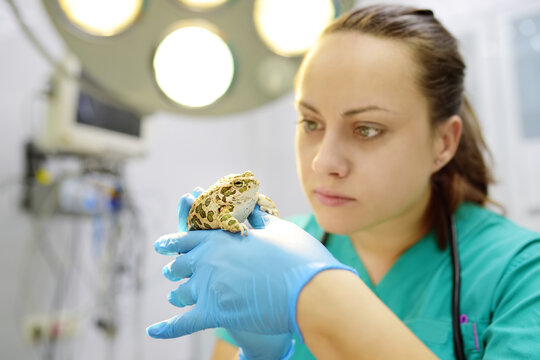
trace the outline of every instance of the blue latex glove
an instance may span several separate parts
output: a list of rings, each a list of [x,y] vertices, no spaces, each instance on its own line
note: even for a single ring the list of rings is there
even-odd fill
[[[191,193],[184,194],[181,198],[179,202],[178,209],[178,232],[184,232],[188,231],[187,228],[187,219],[191,208],[195,200],[204,190],[200,187],[196,187]]]
[[[270,360],[277,359],[286,360],[291,358],[294,352],[294,341],[291,333],[287,333],[274,335],[267,335],[227,329],[229,334],[240,348],[239,360]],[[204,190],[200,188],[195,188],[191,194],[185,194],[181,199],[178,206],[178,231],[183,232],[187,231],[187,217],[194,201]],[[264,223],[262,218],[254,216],[250,216],[250,224],[255,228],[264,228]]]
[[[184,314],[151,326],[147,331],[150,336],[158,338],[168,338],[186,335],[206,328],[223,327],[231,330],[263,334],[283,334],[294,332],[302,339],[296,319],[296,305],[300,292],[313,276],[326,269],[343,269],[356,272],[351,268],[339,263],[322,244],[296,225],[255,210],[249,220],[256,225],[265,224],[264,229],[252,229],[247,237],[219,230],[200,230],[162,236],[155,244],[155,248],[159,253],[167,255],[182,254],[162,270],[165,276],[172,280],[189,279],[169,295],[169,301],[176,306],[196,305],[193,309]]]
[[[283,360],[287,360],[291,358],[294,352],[294,341],[291,333],[272,335],[266,335],[227,329],[228,332],[240,348],[239,360],[274,360],[278,359]]]

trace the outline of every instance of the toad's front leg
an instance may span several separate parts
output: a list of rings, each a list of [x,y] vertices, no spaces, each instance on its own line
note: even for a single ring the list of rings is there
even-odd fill
[[[280,217],[279,213],[273,201],[265,195],[259,194],[258,197],[257,203],[262,211],[266,212],[274,216],[279,217]]]
[[[219,209],[220,213],[218,217],[218,222],[221,229],[234,233],[240,232],[243,237],[244,233],[247,237],[248,233],[248,227],[244,224],[239,222],[231,213],[234,208],[230,206],[224,206]]]

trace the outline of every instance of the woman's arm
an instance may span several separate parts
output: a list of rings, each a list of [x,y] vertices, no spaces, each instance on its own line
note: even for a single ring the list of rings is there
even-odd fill
[[[348,271],[328,270],[317,275],[301,292],[298,303],[298,320],[305,342],[317,359],[371,359],[375,358],[380,359],[436,359],[435,355],[370,291],[358,277]],[[218,339],[214,349],[212,360],[227,360],[238,359],[238,348],[228,342]]]
[[[238,355],[239,351],[238,347],[235,346],[223,340],[219,339],[216,342],[211,360],[234,360],[238,359]]]
[[[383,304],[359,278],[349,271],[337,270],[328,270],[319,273],[307,284],[300,294],[297,304],[297,320],[306,344],[317,359],[436,359],[435,355]]]
[[[161,237],[154,245],[159,254],[178,256],[162,270],[167,279],[176,281],[189,277],[189,281],[182,283],[169,294],[169,302],[180,307],[197,304],[190,311],[150,326],[146,333],[155,338],[169,338],[187,335],[203,329],[221,326],[243,333],[241,342],[252,352],[261,350],[259,344],[262,339],[267,350],[269,342],[278,354],[288,355],[291,344],[290,333],[302,334],[307,345],[318,358],[398,358],[434,358],[434,356],[408,329],[364,284],[353,269],[337,261],[319,241],[294,224],[260,213],[265,223],[264,229],[252,229],[248,237],[240,237],[223,231],[205,230],[172,234]],[[254,338],[248,334],[267,335],[268,339]]]

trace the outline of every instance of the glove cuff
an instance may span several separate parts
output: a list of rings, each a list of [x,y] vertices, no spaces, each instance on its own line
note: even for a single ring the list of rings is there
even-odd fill
[[[294,353],[295,347],[295,340],[291,339],[290,345],[285,354],[281,356],[280,360],[290,360],[292,357]],[[242,348],[240,348],[240,350],[238,358],[240,360],[252,360],[247,357],[244,353]]]
[[[296,340],[292,339],[289,348],[286,353],[282,356],[280,360],[287,360],[291,359],[294,353],[295,347],[295,341]]]
[[[303,344],[304,340],[301,332],[298,325],[297,318],[297,306],[298,298],[301,292],[306,285],[318,274],[323,271],[328,270],[336,269],[341,270],[347,270],[353,272],[357,276],[359,276],[357,271],[353,268],[349,266],[340,263],[332,264],[323,263],[321,264],[312,264],[313,272],[302,281],[298,287],[293,291],[292,295],[289,299],[289,314],[291,314],[291,319],[292,323],[289,327],[292,331],[298,337],[299,341]],[[318,266],[323,265],[320,267]]]

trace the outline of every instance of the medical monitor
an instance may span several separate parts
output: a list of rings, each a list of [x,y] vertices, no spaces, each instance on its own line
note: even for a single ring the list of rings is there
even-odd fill
[[[96,96],[82,90],[78,78],[57,72],[52,78],[50,95],[48,101],[48,110],[43,129],[37,141],[38,146],[44,151],[58,153],[70,153],[108,158],[118,158],[122,159],[144,155],[146,147],[145,119],[135,111],[107,100],[105,96]],[[65,69],[71,73],[80,74],[80,63],[73,57],[67,57],[64,63]],[[97,87],[93,87],[92,93],[96,94]]]

